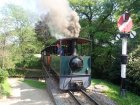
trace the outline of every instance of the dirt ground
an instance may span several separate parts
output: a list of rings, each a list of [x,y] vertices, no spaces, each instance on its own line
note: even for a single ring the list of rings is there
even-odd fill
[[[12,91],[12,93],[9,97],[1,99],[0,101],[0,105],[54,105],[52,101],[49,96],[49,95],[45,89],[38,89],[30,86],[22,82],[18,81],[18,79],[9,78],[8,80],[11,85]]]

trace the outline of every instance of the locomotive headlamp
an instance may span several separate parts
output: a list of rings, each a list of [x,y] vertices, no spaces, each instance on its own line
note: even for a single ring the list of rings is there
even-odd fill
[[[124,22],[127,22],[129,19],[130,15],[131,14],[127,12],[127,10],[126,8],[124,14],[122,14]]]

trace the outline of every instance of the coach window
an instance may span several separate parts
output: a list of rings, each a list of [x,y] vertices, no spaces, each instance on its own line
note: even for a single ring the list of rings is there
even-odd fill
[[[46,57],[48,54],[48,48],[46,48],[45,52],[46,50]]]
[[[50,53],[53,54],[53,48],[54,47],[50,46]]]

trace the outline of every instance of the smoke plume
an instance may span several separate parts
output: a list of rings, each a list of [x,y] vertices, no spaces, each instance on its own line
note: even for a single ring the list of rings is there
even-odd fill
[[[50,31],[51,29],[51,34],[55,36],[58,40],[58,38],[71,37],[77,37],[79,36],[80,28],[81,28],[79,22],[79,17],[75,11],[72,11],[69,5],[69,2],[66,0],[37,0],[38,4],[38,8],[42,11],[44,11],[44,15],[43,13],[41,16],[42,21],[49,25]]]

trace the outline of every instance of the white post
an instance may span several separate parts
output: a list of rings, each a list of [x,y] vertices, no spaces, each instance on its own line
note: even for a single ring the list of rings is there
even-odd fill
[[[122,38],[122,55],[127,55],[127,38]],[[126,78],[126,64],[121,64],[121,76],[122,78]]]
[[[127,38],[122,38],[122,54],[126,55],[127,53]]]
[[[125,87],[126,71],[126,67],[127,59],[127,37],[123,37],[122,40],[122,50],[121,63],[121,88],[119,93],[121,96],[121,92],[122,93],[123,98],[125,93],[125,97],[127,97],[127,93]]]

